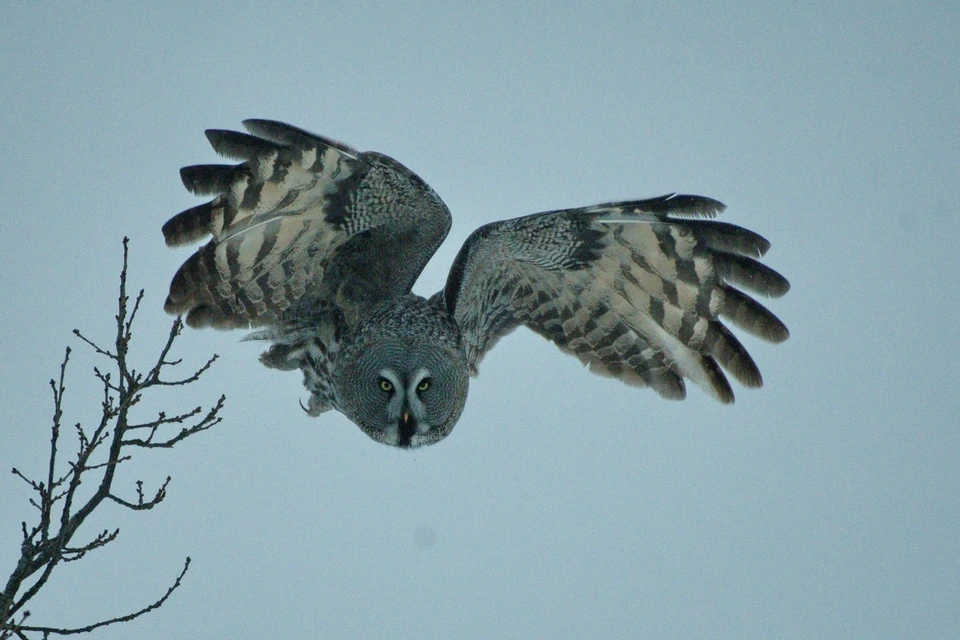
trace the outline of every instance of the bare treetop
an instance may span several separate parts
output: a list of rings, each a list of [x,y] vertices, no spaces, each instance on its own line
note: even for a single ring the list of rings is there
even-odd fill
[[[66,461],[60,456],[64,437],[62,426],[67,370],[72,350],[68,346],[57,378],[50,380],[54,404],[48,465],[46,475],[39,480],[16,468],[11,471],[36,494],[29,501],[38,511],[35,524],[21,523],[22,537],[20,556],[0,596],[0,639],[84,633],[106,625],[129,621],[163,605],[180,585],[190,563],[189,556],[172,584],[163,595],[135,612],[67,628],[27,624],[31,614],[25,607],[47,583],[59,563],[79,560],[116,539],[121,531],[117,528],[87,534],[82,542],[73,541],[87,518],[107,499],[135,511],[151,509],[164,500],[170,476],[153,491],[145,492],[143,481],[136,481],[135,496],[121,496],[113,486],[118,465],[130,460],[137,449],[171,448],[179,442],[219,423],[225,396],[221,396],[211,408],[198,407],[169,414],[163,411],[146,419],[134,415],[134,408],[151,388],[189,385],[198,380],[216,360],[216,355],[185,377],[167,377],[182,361],[169,355],[183,325],[179,317],[175,320],[166,341],[152,365],[146,371],[137,369],[129,359],[133,325],[144,293],[141,289],[131,305],[127,290],[128,238],[124,238],[114,344],[104,348],[74,329],[74,334],[109,364],[109,369],[93,368],[102,389],[100,421],[94,425],[74,424],[72,431],[78,444],[76,455]],[[82,482],[96,484],[97,490],[86,500],[77,493]]]

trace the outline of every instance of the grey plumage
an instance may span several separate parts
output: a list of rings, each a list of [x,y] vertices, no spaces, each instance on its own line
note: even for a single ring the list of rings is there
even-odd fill
[[[337,408],[377,441],[404,447],[433,443],[449,434],[464,408],[469,378],[498,339],[522,324],[575,355],[594,372],[653,389],[666,398],[684,398],[687,378],[724,403],[735,397],[724,371],[749,388],[763,383],[757,365],[722,320],[773,343],[787,339],[789,330],[771,312],[737,287],[775,298],[790,288],[781,275],[758,261],[770,244],[747,229],[709,219],[725,209],[720,202],[699,196],[677,195],[539,213],[484,225],[471,234],[456,257],[444,288],[427,300],[409,291],[450,228],[451,214],[435,192],[409,169],[383,154],[356,151],[342,144],[275,121],[244,121],[251,134],[210,129],[206,135],[217,152],[242,164],[189,166],[180,172],[185,186],[197,195],[216,195],[212,201],[176,215],[162,227],[168,245],[177,246],[212,234],[212,239],[187,260],[174,277],[165,308],[195,326],[261,328],[249,338],[272,341],[260,361],[280,370],[301,369],[311,397],[306,408],[312,416]]]

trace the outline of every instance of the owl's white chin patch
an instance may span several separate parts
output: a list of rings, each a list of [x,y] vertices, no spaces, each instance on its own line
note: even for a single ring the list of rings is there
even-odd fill
[[[431,434],[432,426],[428,423],[419,423],[411,421],[405,424],[402,420],[384,427],[375,438],[386,444],[402,448],[414,448],[435,442],[436,440],[435,434]]]
[[[414,448],[427,445],[433,444],[443,439],[444,436],[438,437],[436,433],[433,433],[428,429],[421,432],[419,432],[411,438],[410,448]]]
[[[392,425],[372,432],[368,431],[369,434],[373,436],[376,432],[374,439],[386,444],[397,446],[400,438],[398,427],[396,425]]]
[[[438,438],[436,433],[431,433],[431,424],[422,424],[411,425],[414,429],[413,433],[404,433],[400,422],[377,429],[373,428],[364,430],[371,438],[383,444],[406,449],[419,447],[435,443],[443,437]]]
[[[411,441],[413,443],[423,443],[423,442],[429,434],[432,428],[432,425],[425,423],[418,423],[416,426],[416,433],[412,436]]]

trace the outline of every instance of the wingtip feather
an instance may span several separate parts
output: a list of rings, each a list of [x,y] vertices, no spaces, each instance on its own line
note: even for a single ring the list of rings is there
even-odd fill
[[[203,164],[187,166],[180,169],[181,180],[187,190],[195,195],[202,196],[218,195],[227,191],[238,170],[242,165]]]
[[[282,122],[266,119],[248,119],[241,122],[249,132],[272,142],[304,148],[320,145],[333,148],[351,157],[355,157],[359,154],[355,149],[343,143]]]
[[[674,193],[664,197],[664,202],[667,207],[665,213],[680,217],[714,218],[725,211],[727,207],[724,203],[709,197],[696,195]]]
[[[279,149],[279,144],[246,133],[223,129],[207,129],[204,133],[216,153],[228,159],[241,160],[248,160],[262,153]]]
[[[195,242],[211,232],[210,227],[212,212],[210,203],[205,203],[184,211],[169,219],[162,227],[162,232],[167,246],[174,247]]]

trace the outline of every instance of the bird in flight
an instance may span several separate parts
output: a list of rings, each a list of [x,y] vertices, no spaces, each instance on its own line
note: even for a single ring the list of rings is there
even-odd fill
[[[763,381],[755,362],[724,322],[775,344],[788,338],[788,329],[775,315],[742,290],[770,297],[785,295],[790,285],[783,276],[758,261],[770,245],[760,234],[712,219],[726,207],[712,198],[680,194],[537,213],[482,225],[469,236],[455,258],[443,289],[426,299],[411,292],[415,281],[450,229],[452,216],[443,201],[419,176],[392,158],[376,152],[359,152],[341,143],[273,120],[246,120],[246,131],[206,130],[206,136],[217,153],[240,163],[189,166],[180,170],[183,183],[192,193],[214,199],[174,216],[162,228],[167,245],[180,246],[211,236],[176,272],[164,308],[193,327],[257,328],[249,338],[271,342],[260,358],[263,365],[280,370],[301,370],[310,397],[304,409],[313,416],[336,408],[376,441],[408,449],[440,441],[452,431],[465,405],[469,383],[484,356],[499,339],[522,324],[581,360],[591,371],[639,387],[649,387],[667,399],[684,399],[687,379],[724,404],[735,400],[727,374],[746,387],[760,387]]]

